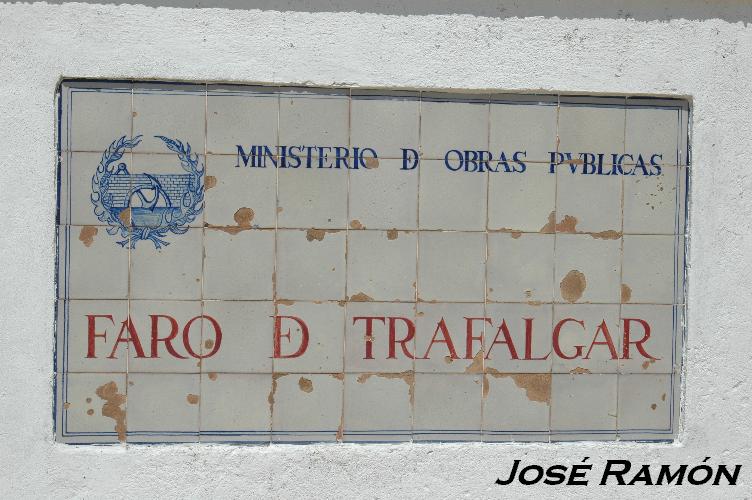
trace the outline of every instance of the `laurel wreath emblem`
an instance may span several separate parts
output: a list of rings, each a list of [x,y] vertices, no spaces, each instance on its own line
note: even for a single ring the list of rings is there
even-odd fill
[[[107,232],[111,235],[118,235],[122,239],[116,242],[123,248],[134,248],[139,241],[150,240],[157,250],[170,244],[164,239],[170,234],[185,234],[189,226],[203,210],[204,192],[204,184],[203,180],[205,168],[200,165],[198,154],[192,152],[190,144],[162,136],[154,136],[164,142],[167,148],[176,154],[184,171],[189,175],[188,187],[177,204],[179,210],[166,212],[159,226],[149,227],[135,223],[128,217],[116,217],[113,212],[113,196],[109,191],[110,183],[115,172],[115,162],[121,159],[126,151],[135,148],[141,141],[141,135],[128,139],[125,135],[115,140],[103,153],[101,160],[92,178],[92,188],[91,201],[94,207],[94,212],[98,219],[109,226]]]

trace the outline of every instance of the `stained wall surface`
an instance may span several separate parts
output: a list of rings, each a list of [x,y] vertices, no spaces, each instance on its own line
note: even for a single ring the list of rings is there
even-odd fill
[[[578,463],[587,455],[598,469],[607,458],[628,458],[637,463],[697,464],[709,455],[711,463],[748,463],[748,327],[750,226],[746,216],[749,176],[744,171],[748,139],[750,31],[748,25],[752,10],[746,3],[713,4],[686,2],[659,5],[630,1],[612,10],[601,5],[584,8],[582,3],[560,4],[554,9],[483,3],[354,5],[353,10],[334,3],[266,2],[261,11],[227,4],[185,9],[172,5],[2,4],[0,11],[3,111],[0,120],[2,274],[0,357],[0,434],[3,462],[0,491],[11,496],[176,496],[188,490],[196,494],[348,497],[354,495],[424,497],[437,495],[487,497],[505,494],[559,497],[562,492],[546,488],[498,487],[492,483],[517,459],[544,464]],[[199,445],[79,447],[56,442],[53,433],[56,195],[55,94],[62,77],[209,81],[432,90],[637,95],[687,98],[691,105],[692,173],[690,177],[686,333],[678,435],[674,443],[610,443],[506,444],[487,443],[366,445],[341,443],[298,446],[277,444],[262,446]],[[689,494],[716,497],[750,493],[744,469],[737,488],[692,487]],[[621,489],[601,486],[599,494],[644,496],[640,488]]]

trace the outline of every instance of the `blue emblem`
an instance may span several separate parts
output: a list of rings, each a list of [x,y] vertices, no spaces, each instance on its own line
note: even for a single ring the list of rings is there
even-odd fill
[[[121,240],[116,242],[123,247],[134,248],[138,241],[150,239],[157,249],[170,244],[165,239],[169,233],[182,234],[188,232],[188,227],[203,210],[204,190],[204,167],[199,164],[198,154],[192,153],[190,144],[162,136],[155,136],[163,141],[167,148],[176,154],[184,173],[168,174],[130,173],[125,162],[120,162],[126,150],[134,149],[141,141],[141,135],[128,139],[124,135],[113,142],[104,152],[92,180],[92,192],[91,199],[96,217],[110,227],[106,231],[111,235],[119,234]]]

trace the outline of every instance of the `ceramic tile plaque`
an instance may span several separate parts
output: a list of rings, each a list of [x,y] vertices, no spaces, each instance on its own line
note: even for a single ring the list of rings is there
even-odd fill
[[[58,290],[56,336],[56,436],[65,443],[235,442],[240,443],[438,441],[672,440],[677,433],[683,333],[686,187],[688,176],[688,105],[683,100],[618,97],[436,93],[378,90],[117,82],[65,82],[60,89],[58,125]]]

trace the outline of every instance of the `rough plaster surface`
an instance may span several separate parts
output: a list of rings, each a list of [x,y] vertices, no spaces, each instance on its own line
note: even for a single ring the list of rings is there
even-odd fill
[[[750,406],[752,303],[750,256],[752,249],[752,186],[750,114],[752,110],[752,5],[748,2],[611,2],[564,1],[551,5],[482,1],[356,2],[353,13],[345,1],[289,1],[258,3],[269,10],[256,10],[239,2],[210,2],[226,9],[205,9],[139,5],[61,4],[0,4],[0,379],[0,497],[242,496],[271,497],[515,497],[564,498],[584,495],[740,497],[752,494]],[[688,311],[683,426],[677,444],[587,443],[516,445],[466,444],[438,445],[337,445],[242,447],[205,445],[76,447],[53,442],[52,405],[54,274],[54,91],[61,77],[168,79],[459,89],[530,90],[689,96],[693,102]],[[599,470],[607,458],[627,458],[637,463],[697,464],[710,455],[710,463],[744,464],[738,487],[597,487],[598,472],[589,487],[497,487],[492,481],[509,470],[514,458],[544,465],[577,463],[586,455]]]

